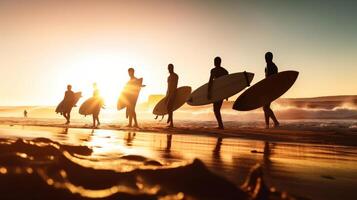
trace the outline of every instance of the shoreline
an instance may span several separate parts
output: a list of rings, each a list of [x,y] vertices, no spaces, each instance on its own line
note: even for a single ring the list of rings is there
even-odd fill
[[[150,133],[150,132],[166,134],[201,135],[201,136],[221,138],[232,138],[254,140],[273,142],[308,144],[329,145],[350,146],[357,147],[357,130],[354,129],[346,131],[320,128],[322,129],[301,130],[295,127],[284,126],[284,123],[281,127],[268,129],[257,127],[239,127],[229,126],[223,130],[219,130],[213,127],[207,127],[202,125],[183,125],[178,121],[175,128],[167,128],[165,124],[157,124],[149,122],[145,122],[141,124],[140,128],[133,128],[125,127],[124,123],[116,124],[109,124],[105,123],[95,130],[102,130],[125,131]],[[27,121],[13,119],[9,120],[0,119],[0,125],[19,126],[30,126],[54,128],[87,129],[93,129],[90,125],[81,123],[74,123],[69,125],[61,124],[54,122],[46,122],[39,120],[25,120]]]

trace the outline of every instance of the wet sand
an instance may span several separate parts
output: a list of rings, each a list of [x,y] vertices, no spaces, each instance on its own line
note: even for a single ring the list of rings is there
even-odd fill
[[[0,136],[6,142],[20,138],[31,141],[37,138],[44,138],[62,145],[73,147],[83,146],[92,152],[83,154],[77,152],[76,156],[71,156],[70,161],[81,166],[92,168],[102,176],[100,170],[112,170],[118,173],[125,173],[137,170],[150,170],[160,168],[193,167],[190,165],[196,158],[202,161],[209,170],[232,183],[238,188],[242,185],[252,167],[257,164],[261,165],[266,183],[280,191],[285,191],[292,195],[312,199],[353,199],[357,197],[354,190],[357,183],[357,162],[356,135],[353,128],[348,132],[342,133],[337,129],[326,131],[326,129],[314,130],[295,130],[293,125],[277,129],[267,130],[259,128],[237,128],[230,126],[224,131],[218,131],[203,124],[187,128],[183,122],[178,128],[172,129],[165,128],[161,125],[143,124],[141,129],[129,129],[119,125],[105,124],[99,129],[94,129],[75,123],[68,128],[60,124],[53,123],[45,124],[38,121],[35,127],[32,121],[23,122],[6,120],[0,127]],[[187,173],[188,178],[195,178],[196,170],[195,173]],[[168,183],[158,182],[161,187],[167,186]],[[207,188],[214,185],[206,182]],[[173,185],[171,189],[180,187]],[[89,183],[80,183],[84,186]],[[155,176],[151,174],[143,176]],[[108,187],[113,185],[107,183]]]
[[[215,121],[180,121],[176,122],[175,128],[167,128],[165,123],[153,120],[147,120],[144,122],[140,123],[140,128],[132,128],[126,127],[126,123],[121,122],[117,123],[104,123],[98,128],[104,130],[136,131],[145,132],[152,132],[176,134],[202,135],[206,136],[225,137],[267,141],[270,142],[278,142],[312,144],[340,145],[347,146],[357,146],[357,120],[351,120],[289,120],[281,121],[282,126],[278,128],[264,129],[265,125],[262,121],[252,122],[241,122],[231,121],[225,122],[225,130],[217,130]],[[9,125],[41,126],[46,127],[71,128],[93,129],[92,124],[83,122],[83,120],[75,120],[69,125],[65,125],[62,119],[44,119],[4,118],[0,118],[0,124]]]

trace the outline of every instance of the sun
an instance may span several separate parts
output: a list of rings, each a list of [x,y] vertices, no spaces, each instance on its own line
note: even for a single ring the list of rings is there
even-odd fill
[[[84,99],[91,97],[93,90],[93,83],[96,83],[101,95],[104,99],[106,105],[110,107],[116,105],[117,100],[122,90],[129,78],[127,71],[127,69],[133,65],[135,58],[127,55],[120,55],[109,52],[93,52],[89,53],[79,53],[74,57],[72,56],[66,60],[66,62],[62,63],[63,72],[63,76],[66,83],[62,84],[72,84],[75,91],[81,91]]]
[[[162,87],[166,82],[166,77],[162,78],[166,71],[154,64],[156,62],[148,55],[143,55],[139,53],[129,51],[125,49],[104,49],[98,48],[98,50],[90,49],[86,50],[78,49],[65,53],[55,67],[60,69],[58,73],[60,77],[56,79],[56,90],[60,91],[57,93],[62,93],[67,84],[72,84],[74,92],[81,91],[83,97],[81,101],[91,97],[93,93],[93,83],[96,83],[101,95],[105,102],[105,107],[116,107],[117,101],[125,85],[129,79],[128,72],[128,68],[133,67],[135,70],[136,77],[143,78],[143,84],[147,86],[141,89],[138,102],[146,102],[150,94],[161,94],[166,92],[166,86]]]

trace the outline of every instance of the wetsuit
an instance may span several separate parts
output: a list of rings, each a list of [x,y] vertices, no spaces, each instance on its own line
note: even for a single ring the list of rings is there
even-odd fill
[[[68,91],[68,89],[65,93],[64,100],[63,99],[64,103],[64,108],[63,113],[70,113],[72,109],[73,105],[74,107],[73,103],[74,97],[74,92],[72,91]]]
[[[216,67],[212,69],[210,73],[210,77],[208,87],[208,97],[210,98],[212,90],[212,88],[213,80],[222,76],[227,75],[229,74],[227,70],[222,67]],[[213,107],[215,116],[217,120],[219,127],[219,128],[223,128],[223,124],[220,111],[221,108],[223,103],[223,100],[221,100],[213,103]]]
[[[173,121],[173,110],[174,102],[176,95],[176,91],[178,83],[178,80],[179,78],[177,74],[173,72],[173,73],[170,74],[167,80],[168,84],[167,95],[166,93],[167,99],[167,109],[169,116],[167,122],[168,124],[170,121],[172,125]]]
[[[269,126],[269,118],[272,118],[273,122],[274,120],[275,125],[279,125],[279,123],[276,118],[274,114],[274,113],[270,107],[271,103],[270,101],[269,103],[264,106],[263,107],[264,112],[265,116],[266,125]],[[268,77],[278,73],[278,69],[274,62],[269,62],[268,61],[267,66],[265,69],[265,77],[268,78]]]
[[[167,94],[166,95],[168,99],[167,109],[170,113],[172,111],[173,107],[174,100],[176,95],[176,91],[178,83],[178,79],[179,79],[178,75],[175,73],[171,73],[168,78],[167,80],[168,84]]]

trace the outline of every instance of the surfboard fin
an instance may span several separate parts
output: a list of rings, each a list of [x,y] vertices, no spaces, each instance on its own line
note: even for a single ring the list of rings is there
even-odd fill
[[[165,115],[162,115],[162,117],[160,121],[162,121],[163,120]]]
[[[248,72],[244,71],[244,74],[247,85],[247,87],[250,86],[250,85],[247,73]]]

